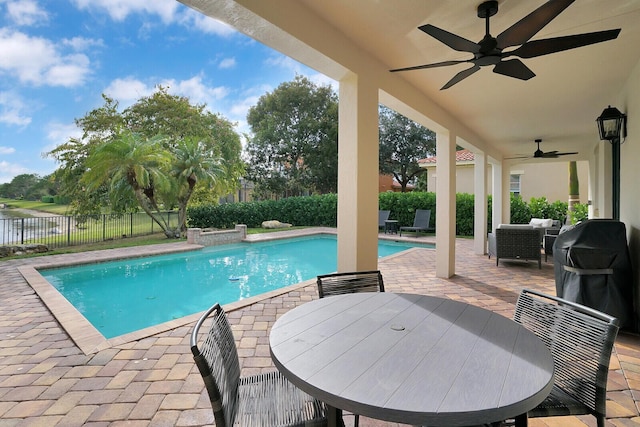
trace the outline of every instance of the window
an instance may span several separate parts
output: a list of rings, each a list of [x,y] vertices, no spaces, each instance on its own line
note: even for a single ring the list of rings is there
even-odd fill
[[[521,175],[517,174],[514,174],[510,175],[510,192],[516,195],[520,195],[521,193]]]

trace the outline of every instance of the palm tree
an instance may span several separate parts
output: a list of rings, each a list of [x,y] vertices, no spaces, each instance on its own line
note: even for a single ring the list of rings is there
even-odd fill
[[[112,205],[117,203],[117,199],[122,196],[127,187],[132,191],[141,208],[162,228],[167,237],[176,237],[175,231],[170,228],[168,221],[161,213],[160,206],[162,193],[172,185],[165,172],[171,159],[170,153],[162,148],[162,137],[147,138],[140,134],[128,131],[124,131],[109,142],[101,145],[88,155],[86,164],[88,169],[81,178],[81,183],[85,184],[89,192],[106,183],[110,190],[110,195],[113,199]]]
[[[188,203],[198,182],[215,185],[218,179],[223,177],[225,171],[222,165],[221,158],[216,155],[207,148],[207,144],[196,138],[185,138],[178,141],[172,150],[174,158],[171,167],[171,175],[176,178],[177,188],[176,197],[178,208],[179,228],[180,232],[186,231],[186,211]]]

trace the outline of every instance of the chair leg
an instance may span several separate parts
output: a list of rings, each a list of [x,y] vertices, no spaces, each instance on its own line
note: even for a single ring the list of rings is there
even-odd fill
[[[515,421],[514,426],[517,427],[527,427],[528,425],[528,417],[526,413],[525,414],[519,415],[515,417]]]

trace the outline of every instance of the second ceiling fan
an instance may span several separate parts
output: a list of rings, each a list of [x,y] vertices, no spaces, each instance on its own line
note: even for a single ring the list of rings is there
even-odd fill
[[[519,156],[507,158],[505,159],[517,159],[540,158],[558,158],[559,156],[580,154],[577,152],[558,152],[556,149],[555,151],[543,152],[540,148],[540,144],[542,141],[542,139],[537,139],[534,141],[537,145],[537,148],[533,155],[534,156]]]
[[[528,80],[536,75],[518,58],[504,60],[509,57],[531,58],[593,44],[617,38],[621,30],[617,29],[552,38],[528,41],[539,31],[571,4],[575,0],[550,0],[494,38],[490,33],[490,17],[498,13],[498,1],[486,1],[479,5],[477,11],[478,17],[486,19],[486,33],[483,39],[477,43],[471,41],[430,24],[422,25],[419,29],[455,50],[474,54],[472,59],[448,61],[389,70],[394,72],[441,67],[465,63],[469,63],[473,66],[458,73],[440,89],[446,89],[475,73],[483,66],[494,65],[493,72],[522,80]],[[504,51],[505,48],[520,46],[513,50]]]

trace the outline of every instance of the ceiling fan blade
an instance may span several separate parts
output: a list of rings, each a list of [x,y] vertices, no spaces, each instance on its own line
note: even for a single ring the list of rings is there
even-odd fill
[[[554,38],[530,41],[504,56],[517,56],[521,58],[531,58],[567,50],[615,39],[622,29],[609,30]]]
[[[446,61],[437,63],[421,65],[390,70],[390,72],[408,71],[413,70],[425,69],[429,68],[433,68],[445,66],[456,65],[462,63],[471,62],[467,60],[458,60],[456,61]]]
[[[495,65],[493,71],[496,73],[515,78],[523,80],[528,80],[536,75],[523,63],[517,59],[510,59],[512,60],[502,61]]]
[[[560,153],[556,153],[556,156],[573,155],[576,155],[580,153],[576,152],[562,152]]]
[[[525,43],[571,4],[575,1],[573,0],[550,0],[538,8],[522,19],[511,26],[496,37],[498,49],[503,49],[507,47],[521,45]]]
[[[454,34],[429,24],[419,26],[418,28],[422,31],[443,43],[455,50],[464,52],[477,53],[480,51],[480,45],[476,43]]]
[[[464,70],[458,73],[441,88],[440,90],[444,90],[449,88],[464,79],[468,77],[479,70],[480,70],[480,66],[475,65],[474,66],[466,70]]]

